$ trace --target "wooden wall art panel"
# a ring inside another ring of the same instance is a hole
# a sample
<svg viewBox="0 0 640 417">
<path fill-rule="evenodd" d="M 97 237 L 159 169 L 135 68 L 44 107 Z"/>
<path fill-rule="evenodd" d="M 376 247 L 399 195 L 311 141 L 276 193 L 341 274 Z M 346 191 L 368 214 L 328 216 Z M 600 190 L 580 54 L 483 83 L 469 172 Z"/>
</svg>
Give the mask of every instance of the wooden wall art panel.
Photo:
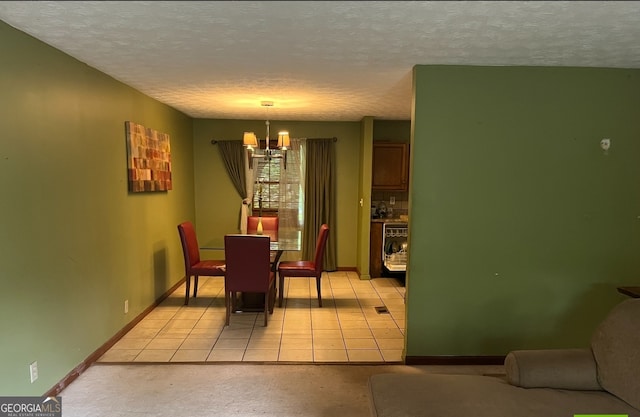
<svg viewBox="0 0 640 417">
<path fill-rule="evenodd" d="M 130 192 L 142 192 L 163 191 L 172 190 L 171 167 L 170 138 L 168 134 L 159 132 L 147 127 L 128 121 L 125 124 L 127 147 L 128 183 Z"/>
</svg>

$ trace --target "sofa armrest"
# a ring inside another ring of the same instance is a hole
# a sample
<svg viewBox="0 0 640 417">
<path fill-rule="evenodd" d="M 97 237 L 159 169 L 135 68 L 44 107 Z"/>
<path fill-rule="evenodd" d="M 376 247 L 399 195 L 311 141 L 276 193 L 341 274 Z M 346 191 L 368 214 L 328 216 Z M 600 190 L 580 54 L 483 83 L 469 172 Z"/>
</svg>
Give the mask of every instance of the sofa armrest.
<svg viewBox="0 0 640 417">
<path fill-rule="evenodd" d="M 505 369 L 508 382 L 512 385 L 527 388 L 549 388 L 579 390 L 602 390 L 597 378 L 597 367 L 591 349 L 542 349 L 540 350 L 520 350 L 510 352 L 505 359 Z"/>
</svg>

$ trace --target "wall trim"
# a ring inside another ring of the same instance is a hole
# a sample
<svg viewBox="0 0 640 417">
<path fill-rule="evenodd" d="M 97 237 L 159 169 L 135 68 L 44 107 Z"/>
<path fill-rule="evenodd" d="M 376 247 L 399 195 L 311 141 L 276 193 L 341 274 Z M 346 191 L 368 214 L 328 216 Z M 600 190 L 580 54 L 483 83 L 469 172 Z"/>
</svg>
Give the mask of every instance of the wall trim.
<svg viewBox="0 0 640 417">
<path fill-rule="evenodd" d="M 439 356 L 405 356 L 405 365 L 503 365 L 506 355 L 488 356 L 456 356 L 443 355 Z"/>
<path fill-rule="evenodd" d="M 45 397 L 52 397 L 56 396 L 87 369 L 92 365 L 130 330 L 171 294 L 181 285 L 185 282 L 185 278 L 183 277 L 153 303 L 126 325 L 112 337 L 95 351 L 86 358 L 60 381 L 44 394 Z"/>
</svg>

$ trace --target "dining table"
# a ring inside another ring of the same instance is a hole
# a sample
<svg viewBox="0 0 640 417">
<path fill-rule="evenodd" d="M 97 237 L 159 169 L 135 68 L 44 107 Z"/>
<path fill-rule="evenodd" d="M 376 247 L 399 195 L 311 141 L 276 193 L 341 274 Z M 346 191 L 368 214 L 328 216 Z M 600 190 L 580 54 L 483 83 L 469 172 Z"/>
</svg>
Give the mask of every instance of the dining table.
<svg viewBox="0 0 640 417">
<path fill-rule="evenodd" d="M 275 253 L 275 256 L 272 267 L 275 273 L 277 270 L 277 264 L 280 258 L 285 251 L 301 251 L 302 232 L 299 230 L 294 230 L 286 231 L 280 230 L 275 232 L 269 231 L 265 231 L 261 233 L 244 233 L 250 235 L 261 234 L 270 237 L 270 250 Z M 208 240 L 202 245 L 200 247 L 201 250 L 224 250 L 224 234 L 222 235 L 216 236 Z M 240 233 L 229 233 L 232 234 L 242 234 Z"/>
<path fill-rule="evenodd" d="M 277 274 L 278 263 L 284 252 L 297 251 L 301 251 L 302 235 L 302 230 L 279 230 L 277 231 L 264 231 L 261 233 L 244 233 L 246 235 L 252 235 L 261 234 L 270 237 L 270 250 L 274 255 L 271 265 L 272 271 Z M 256 311 L 263 311 L 264 307 L 264 297 L 260 294 L 242 293 L 238 305 L 237 311 L 253 312 Z M 224 234 L 210 238 L 200 245 L 200 250 L 224 250 Z M 276 293 L 284 290 L 276 287 Z M 242 233 L 230 233 L 228 234 L 242 235 Z M 276 275 L 276 283 L 278 282 Z"/>
</svg>

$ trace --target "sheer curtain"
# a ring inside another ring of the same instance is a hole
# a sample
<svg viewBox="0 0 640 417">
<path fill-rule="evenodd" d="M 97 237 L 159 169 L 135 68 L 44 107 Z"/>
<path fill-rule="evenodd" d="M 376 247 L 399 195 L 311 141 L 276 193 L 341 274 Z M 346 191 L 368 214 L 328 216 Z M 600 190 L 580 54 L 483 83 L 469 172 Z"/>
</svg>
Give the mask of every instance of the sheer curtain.
<svg viewBox="0 0 640 417">
<path fill-rule="evenodd" d="M 278 214 L 279 220 L 279 228 L 284 233 L 291 233 L 297 231 L 302 231 L 304 223 L 304 179 L 305 165 L 304 147 L 305 139 L 292 138 L 290 147 L 287 151 L 287 156 L 286 169 L 284 169 L 284 161 L 280 160 L 280 181 L 279 204 Z M 288 254 L 287 259 L 300 259 L 300 252 L 293 254 Z"/>
<path fill-rule="evenodd" d="M 245 163 L 245 168 L 244 170 L 246 182 L 245 186 L 246 190 L 246 195 L 243 201 L 240 223 L 240 233 L 247 234 L 247 225 L 248 221 L 247 219 L 251 214 L 254 189 L 254 185 L 256 181 L 257 172 L 256 168 L 257 164 L 253 163 L 251 169 L 248 163 Z M 244 157 L 246 161 L 251 157 L 248 150 L 245 147 L 244 152 Z"/>
</svg>

